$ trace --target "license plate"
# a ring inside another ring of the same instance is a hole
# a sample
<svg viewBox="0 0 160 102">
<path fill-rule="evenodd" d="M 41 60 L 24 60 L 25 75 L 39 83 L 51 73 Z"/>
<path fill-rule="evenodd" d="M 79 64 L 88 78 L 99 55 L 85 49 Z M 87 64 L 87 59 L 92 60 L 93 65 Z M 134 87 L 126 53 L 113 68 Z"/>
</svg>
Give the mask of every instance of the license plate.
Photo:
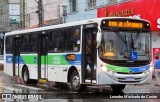
<svg viewBox="0 0 160 102">
<path fill-rule="evenodd" d="M 134 78 L 132 77 L 128 77 L 127 76 L 126 81 L 134 81 Z"/>
</svg>

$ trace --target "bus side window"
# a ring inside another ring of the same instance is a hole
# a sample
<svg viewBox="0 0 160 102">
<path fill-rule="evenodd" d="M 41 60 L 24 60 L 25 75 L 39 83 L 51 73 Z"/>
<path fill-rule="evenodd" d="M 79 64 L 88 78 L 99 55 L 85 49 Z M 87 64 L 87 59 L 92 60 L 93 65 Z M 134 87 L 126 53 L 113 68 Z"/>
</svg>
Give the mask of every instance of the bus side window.
<svg viewBox="0 0 160 102">
<path fill-rule="evenodd" d="M 6 53 L 10 54 L 11 52 L 12 54 L 12 48 L 13 40 L 13 36 L 9 36 L 7 37 L 6 38 Z"/>
<path fill-rule="evenodd" d="M 29 43 L 29 34 L 25 34 L 27 35 L 23 35 L 22 40 L 21 49 L 21 53 L 29 53 L 29 45 L 28 47 Z"/>
<path fill-rule="evenodd" d="M 38 35 L 35 33 L 31 34 L 30 35 L 30 52 L 35 52 L 33 53 L 37 52 L 38 47 L 38 43 L 37 40 L 34 40 L 38 38 Z"/>
<path fill-rule="evenodd" d="M 49 52 L 62 52 L 63 50 L 64 41 L 64 37 L 63 30 L 61 29 L 57 29 L 52 31 L 49 33 Z"/>
<path fill-rule="evenodd" d="M 72 38 L 73 40 L 72 36 L 73 38 L 73 32 L 71 28 L 67 28 L 65 34 L 65 51 L 73 51 Z"/>
<path fill-rule="evenodd" d="M 80 27 L 78 27 L 74 30 L 73 39 L 73 51 L 79 51 L 80 49 Z"/>
<path fill-rule="evenodd" d="M 80 26 L 76 26 L 78 27 L 71 27 L 66 29 L 65 38 L 65 51 L 75 51 L 75 52 L 79 51 L 80 47 Z"/>
</svg>

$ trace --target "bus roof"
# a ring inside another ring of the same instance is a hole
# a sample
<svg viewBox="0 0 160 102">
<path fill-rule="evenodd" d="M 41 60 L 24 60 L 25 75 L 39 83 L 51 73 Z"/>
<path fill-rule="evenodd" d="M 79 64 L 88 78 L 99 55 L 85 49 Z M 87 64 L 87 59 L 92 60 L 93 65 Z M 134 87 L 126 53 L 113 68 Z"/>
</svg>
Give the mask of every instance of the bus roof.
<svg viewBox="0 0 160 102">
<path fill-rule="evenodd" d="M 86 20 L 74 22 L 67 23 L 55 25 L 41 27 L 29 29 L 19 30 L 8 32 L 4 35 L 6 36 L 13 35 L 23 34 L 26 33 L 35 32 L 49 30 L 58 28 L 65 27 L 73 26 L 80 25 L 93 23 L 97 23 L 102 20 L 105 19 L 128 19 L 141 20 L 145 21 L 149 23 L 151 23 L 149 21 L 142 19 L 138 19 L 127 17 L 105 17 L 101 18 L 98 18 Z"/>
</svg>

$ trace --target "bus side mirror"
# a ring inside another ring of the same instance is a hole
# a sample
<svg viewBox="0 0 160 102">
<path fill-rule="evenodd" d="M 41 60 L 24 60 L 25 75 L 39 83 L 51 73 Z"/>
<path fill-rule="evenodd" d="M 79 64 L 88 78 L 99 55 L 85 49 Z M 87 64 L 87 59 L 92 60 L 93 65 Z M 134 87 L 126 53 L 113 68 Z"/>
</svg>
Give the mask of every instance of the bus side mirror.
<svg viewBox="0 0 160 102">
<path fill-rule="evenodd" d="M 102 37 L 102 34 L 100 30 L 98 30 L 97 35 L 97 39 L 96 37 L 97 44 L 96 48 L 98 49 L 100 45 Z"/>
</svg>

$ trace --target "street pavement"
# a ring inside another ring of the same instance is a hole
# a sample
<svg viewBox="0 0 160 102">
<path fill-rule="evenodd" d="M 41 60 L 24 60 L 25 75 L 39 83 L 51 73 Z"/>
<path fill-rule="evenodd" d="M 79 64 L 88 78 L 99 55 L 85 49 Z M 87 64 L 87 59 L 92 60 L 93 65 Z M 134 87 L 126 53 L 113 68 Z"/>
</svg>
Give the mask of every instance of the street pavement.
<svg viewBox="0 0 160 102">
<path fill-rule="evenodd" d="M 160 86 L 154 86 L 155 80 L 153 80 L 152 84 L 144 85 L 127 85 L 123 92 L 117 93 L 112 91 L 112 89 L 108 86 L 103 86 L 99 87 L 93 86 L 89 86 L 85 92 L 79 93 L 73 92 L 69 87 L 68 89 L 67 85 L 63 85 L 60 87 L 54 87 L 49 84 L 45 84 L 31 85 L 27 86 L 23 84 L 18 83 L 11 77 L 3 73 L 3 71 L 0 71 L 0 93 L 2 100 L 1 98 L 0 102 L 136 102 L 160 102 L 160 99 L 157 99 L 156 96 L 160 96 Z M 153 97 L 149 99 L 146 99 L 147 97 L 143 99 L 138 97 L 143 96 L 145 96 L 145 93 L 150 94 L 147 96 Z M 137 98 L 131 96 L 139 94 L 138 95 Z M 130 98 L 122 98 L 127 95 Z M 10 95 L 12 99 L 8 99 L 10 98 Z"/>
</svg>

